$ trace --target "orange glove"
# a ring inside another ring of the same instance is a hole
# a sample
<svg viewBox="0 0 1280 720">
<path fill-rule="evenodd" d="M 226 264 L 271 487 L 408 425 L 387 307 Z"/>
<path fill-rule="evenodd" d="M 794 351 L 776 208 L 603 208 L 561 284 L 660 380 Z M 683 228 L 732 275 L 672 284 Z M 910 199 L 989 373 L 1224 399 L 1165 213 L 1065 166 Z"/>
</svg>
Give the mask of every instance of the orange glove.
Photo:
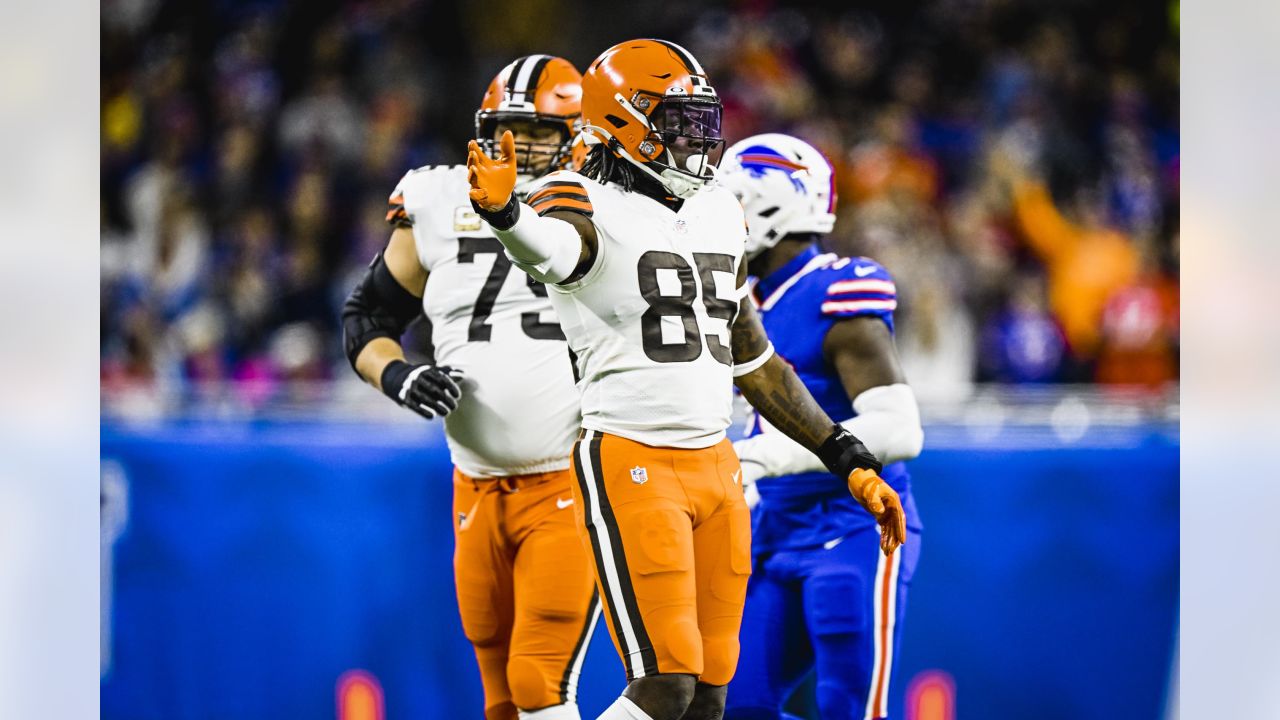
<svg viewBox="0 0 1280 720">
<path fill-rule="evenodd" d="M 510 131 L 505 131 L 499 143 L 499 158 L 490 159 L 474 139 L 469 142 L 467 164 L 470 199 L 483 210 L 496 212 L 507 206 L 512 196 L 517 179 L 514 138 Z"/>
<path fill-rule="evenodd" d="M 898 493 L 873 471 L 868 469 L 858 469 L 849 474 L 848 487 L 853 497 L 875 517 L 881 529 L 881 547 L 886 556 L 890 556 L 900 546 L 905 543 L 906 535 L 905 516 Z"/>
</svg>

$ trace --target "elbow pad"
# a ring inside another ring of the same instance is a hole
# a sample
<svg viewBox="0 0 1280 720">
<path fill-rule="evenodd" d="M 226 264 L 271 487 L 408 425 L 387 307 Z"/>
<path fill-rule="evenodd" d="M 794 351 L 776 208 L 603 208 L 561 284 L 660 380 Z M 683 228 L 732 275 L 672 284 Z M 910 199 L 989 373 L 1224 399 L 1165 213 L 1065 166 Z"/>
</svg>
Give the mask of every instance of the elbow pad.
<svg viewBox="0 0 1280 720">
<path fill-rule="evenodd" d="M 583 241 L 576 228 L 563 220 L 539 216 L 535 211 L 519 204 L 512 225 L 504 230 L 494 226 L 494 233 L 504 246 L 508 259 L 517 267 L 543 283 L 557 284 L 570 277 L 577 268 L 582 252 Z"/>
<path fill-rule="evenodd" d="M 919 455 L 923 448 L 923 433 L 916 399 L 911 387 L 903 382 L 890 385 L 871 388 L 858 395 L 853 401 L 853 407 L 858 415 L 842 424 L 856 434 L 884 464 L 913 459 Z"/>
<path fill-rule="evenodd" d="M 771 341 L 769 342 L 765 349 L 754 359 L 739 363 L 735 362 L 733 369 L 732 374 L 735 379 L 747 375 L 764 366 L 775 353 L 775 349 Z"/>
<path fill-rule="evenodd" d="M 912 459 L 919 455 L 923 446 L 923 434 L 914 392 L 904 382 L 891 385 L 875 387 L 861 393 L 853 400 L 853 409 L 859 414 L 840 423 L 851 433 L 884 465 Z M 826 466 L 820 458 L 779 431 L 766 432 L 735 444 L 741 458 L 759 464 L 763 475 L 769 477 L 822 471 Z"/>
<path fill-rule="evenodd" d="M 380 252 L 343 305 L 342 319 L 345 353 L 353 369 L 360 351 L 373 339 L 383 337 L 398 341 L 405 329 L 422 311 L 422 300 L 405 289 L 392 275 Z"/>
</svg>

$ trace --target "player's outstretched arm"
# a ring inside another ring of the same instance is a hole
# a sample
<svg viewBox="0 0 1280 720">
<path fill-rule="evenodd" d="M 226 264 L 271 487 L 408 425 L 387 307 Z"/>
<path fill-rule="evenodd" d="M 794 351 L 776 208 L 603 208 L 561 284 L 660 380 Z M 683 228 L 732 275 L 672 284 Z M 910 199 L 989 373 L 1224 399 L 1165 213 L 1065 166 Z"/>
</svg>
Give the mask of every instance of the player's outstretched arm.
<svg viewBox="0 0 1280 720">
<path fill-rule="evenodd" d="M 816 455 L 831 472 L 847 479 L 850 492 L 876 519 L 882 530 L 881 547 L 889 555 L 906 540 L 905 516 L 897 493 L 878 476 L 882 465 L 865 446 L 846 429 L 837 424 L 821 409 L 790 366 L 775 353 L 749 300 L 744 299 L 732 329 L 732 345 L 735 362 L 735 382 L 747 400 L 767 420 L 794 441 Z"/>
<path fill-rule="evenodd" d="M 446 367 L 408 363 L 399 341 L 407 325 L 421 313 L 421 300 L 428 274 L 417 258 L 412 230 L 398 227 L 393 233 L 385 251 L 378 256 L 345 302 L 342 317 L 345 350 L 352 367 L 362 378 L 398 403 L 428 418 L 446 415 L 456 407 L 460 392 L 457 373 Z"/>
<path fill-rule="evenodd" d="M 880 317 L 862 316 L 839 320 L 826 335 L 823 345 L 824 356 L 838 375 L 856 414 L 840 423 L 862 441 L 882 464 L 912 459 L 920 453 L 923 445 L 923 434 L 915 395 L 903 376 L 892 335 Z M 764 433 L 735 443 L 735 448 L 746 467 L 756 469 L 759 477 L 766 477 L 820 471 L 824 466 L 813 454 L 781 433 Z"/>
<path fill-rule="evenodd" d="M 520 202 L 514 193 L 517 176 L 517 167 L 513 135 L 508 130 L 500 140 L 498 158 L 490 158 L 474 139 L 470 142 L 467 162 L 470 199 L 475 210 L 492 227 L 512 263 L 543 283 L 561 284 L 571 282 L 585 275 L 594 259 L 597 242 L 595 227 L 587 217 L 571 212 L 553 212 L 542 218 L 530 207 Z"/>
</svg>

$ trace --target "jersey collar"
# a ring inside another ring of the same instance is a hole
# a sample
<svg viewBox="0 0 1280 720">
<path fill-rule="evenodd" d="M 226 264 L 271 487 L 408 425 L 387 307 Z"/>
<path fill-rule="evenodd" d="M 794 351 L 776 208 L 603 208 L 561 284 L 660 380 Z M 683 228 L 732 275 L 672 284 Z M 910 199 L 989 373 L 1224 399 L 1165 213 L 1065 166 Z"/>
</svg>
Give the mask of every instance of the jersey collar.
<svg viewBox="0 0 1280 720">
<path fill-rule="evenodd" d="M 837 257 L 831 253 L 822 254 L 815 243 L 806 248 L 782 267 L 757 282 L 754 288 L 755 296 L 761 299 L 759 305 L 762 310 L 769 310 L 802 276 L 829 264 Z"/>
</svg>

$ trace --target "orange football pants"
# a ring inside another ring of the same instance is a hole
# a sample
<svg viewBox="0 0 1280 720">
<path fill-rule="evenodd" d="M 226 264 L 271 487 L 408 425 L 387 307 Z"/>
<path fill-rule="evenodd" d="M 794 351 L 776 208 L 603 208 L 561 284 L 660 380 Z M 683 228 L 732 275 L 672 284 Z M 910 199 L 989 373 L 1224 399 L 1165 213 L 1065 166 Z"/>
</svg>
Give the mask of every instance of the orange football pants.
<svg viewBox="0 0 1280 720">
<path fill-rule="evenodd" d="M 473 479 L 454 469 L 455 580 L 463 630 L 475 649 L 484 690 L 486 720 L 517 720 L 517 709 L 532 710 L 576 701 L 578 675 L 599 613 L 588 557 L 578 539 L 573 512 L 572 473 L 568 470 L 495 479 Z"/>
<path fill-rule="evenodd" d="M 696 675 L 704 683 L 723 686 L 732 678 L 739 655 L 738 637 L 751 565 L 750 516 L 740 483 L 740 465 L 728 439 L 708 448 L 691 450 L 654 447 L 593 430 L 584 430 L 574 449 L 573 466 L 576 478 L 574 511 L 583 543 L 592 555 L 597 585 L 611 635 L 630 680 L 656 674 L 679 673 Z"/>
</svg>

